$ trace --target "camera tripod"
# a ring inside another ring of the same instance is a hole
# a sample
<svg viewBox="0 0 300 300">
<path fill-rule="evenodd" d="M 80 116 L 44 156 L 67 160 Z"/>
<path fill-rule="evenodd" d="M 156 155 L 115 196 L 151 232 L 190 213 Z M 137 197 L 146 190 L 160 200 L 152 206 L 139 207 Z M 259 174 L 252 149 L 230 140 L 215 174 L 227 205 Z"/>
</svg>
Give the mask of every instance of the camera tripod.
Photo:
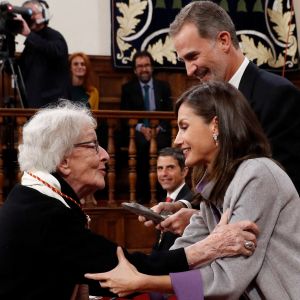
<svg viewBox="0 0 300 300">
<path fill-rule="evenodd" d="M 25 87 L 21 71 L 19 66 L 15 64 L 14 59 L 15 58 L 8 57 L 4 58 L 0 56 L 1 66 L 1 72 L 2 78 L 4 78 L 3 73 L 4 72 L 5 72 L 11 75 L 12 84 L 13 92 L 13 97 L 7 95 L 6 96 L 4 91 L 1 92 L 4 96 L 3 103 L 4 101 L 4 106 L 7 107 L 18 106 L 17 104 L 19 100 L 19 106 L 24 109 L 24 102 L 23 100 L 25 96 Z M 2 80 L 2 88 L 4 88 L 4 80 Z"/>
</svg>

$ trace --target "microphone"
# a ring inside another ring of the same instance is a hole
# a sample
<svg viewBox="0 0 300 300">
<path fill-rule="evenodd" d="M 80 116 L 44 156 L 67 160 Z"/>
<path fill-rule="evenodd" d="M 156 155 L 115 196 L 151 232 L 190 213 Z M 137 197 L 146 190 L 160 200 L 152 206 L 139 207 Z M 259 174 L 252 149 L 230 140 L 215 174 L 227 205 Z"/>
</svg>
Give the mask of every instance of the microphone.
<svg viewBox="0 0 300 300">
<path fill-rule="evenodd" d="M 46 18 L 43 18 L 35 20 L 35 23 L 38 24 L 38 25 L 48 21 Z"/>
</svg>

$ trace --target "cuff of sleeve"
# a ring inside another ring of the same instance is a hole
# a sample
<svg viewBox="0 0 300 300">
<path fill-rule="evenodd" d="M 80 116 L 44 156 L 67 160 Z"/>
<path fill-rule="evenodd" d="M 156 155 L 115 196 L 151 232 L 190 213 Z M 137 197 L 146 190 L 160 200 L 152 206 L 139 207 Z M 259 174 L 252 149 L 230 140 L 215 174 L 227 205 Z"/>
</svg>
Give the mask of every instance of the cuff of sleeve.
<svg viewBox="0 0 300 300">
<path fill-rule="evenodd" d="M 191 271 L 176 273 L 170 273 L 171 280 L 173 288 L 174 291 L 178 300 L 188 300 L 193 299 L 202 300 L 204 299 L 203 286 L 200 270 L 191 270 Z"/>
<path fill-rule="evenodd" d="M 182 199 L 181 199 L 177 201 L 182 203 L 187 207 L 185 208 L 190 208 L 191 210 L 192 206 L 191 203 L 189 201 Z"/>
<path fill-rule="evenodd" d="M 138 123 L 136 126 L 136 131 L 141 131 L 141 127 L 143 126 L 143 123 Z"/>
</svg>

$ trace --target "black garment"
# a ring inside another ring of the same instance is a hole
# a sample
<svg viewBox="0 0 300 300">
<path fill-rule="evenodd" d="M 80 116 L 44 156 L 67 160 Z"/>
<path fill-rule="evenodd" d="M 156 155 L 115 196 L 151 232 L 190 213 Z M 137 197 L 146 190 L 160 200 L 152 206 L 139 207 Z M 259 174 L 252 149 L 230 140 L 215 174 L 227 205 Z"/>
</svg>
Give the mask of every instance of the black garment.
<svg viewBox="0 0 300 300">
<path fill-rule="evenodd" d="M 60 98 L 68 98 L 69 75 L 68 58 L 68 49 L 67 44 L 63 36 L 57 31 L 49 27 L 45 27 L 37 32 L 31 32 L 25 40 L 25 47 L 18 61 L 24 81 L 26 90 L 26 99 L 23 99 L 25 107 L 34 108 L 38 108 L 44 106 L 49 103 L 56 101 Z"/>
<path fill-rule="evenodd" d="M 153 250 L 158 251 L 167 250 L 173 245 L 175 241 L 179 236 L 179 235 L 170 232 L 166 232 L 162 233 L 159 232 L 157 240 L 154 246 L 153 245 Z M 180 191 L 177 196 L 175 200 L 176 201 L 183 199 L 189 201 L 190 203 L 193 197 L 193 194 L 187 184 L 185 184 Z"/>
<path fill-rule="evenodd" d="M 299 194 L 300 191 L 300 100 L 300 91 L 291 82 L 284 78 L 261 69 L 257 68 L 254 64 L 250 62 L 245 71 L 240 82 L 239 89 L 244 95 L 255 112 L 270 142 L 272 149 L 274 159 L 278 160 L 283 166 L 295 185 Z"/>
<path fill-rule="evenodd" d="M 89 97 L 89 96 L 86 91 L 84 87 L 82 86 L 76 86 L 72 85 L 70 89 L 70 96 L 72 97 L 69 99 L 75 102 L 79 102 L 84 104 L 88 107 L 90 108 L 89 101 L 88 103 Z"/>
<path fill-rule="evenodd" d="M 0 299 L 19 300 L 69 300 L 75 284 L 85 282 L 84 273 L 89 272 L 101 272 L 110 270 L 117 265 L 116 249 L 117 245 L 103 237 L 95 234 L 85 228 L 86 219 L 80 208 L 72 202 L 65 199 L 71 209 L 68 208 L 58 200 L 48 196 L 28 187 L 16 185 L 0 210 Z M 142 272 L 153 274 L 164 274 L 188 269 L 183 248 L 175 251 L 170 251 L 148 256 L 142 253 L 126 254 L 129 259 Z M 74 192 L 62 179 L 58 177 L 64 193 L 79 201 Z M 88 281 L 94 286 L 96 282 Z M 97 281 L 95 286 L 99 289 Z"/>
<path fill-rule="evenodd" d="M 135 133 L 135 138 L 137 154 L 137 163 L 136 167 L 137 173 L 137 185 L 136 183 L 137 199 L 139 202 L 146 203 L 150 199 L 149 168 L 149 149 L 150 143 L 146 140 L 141 132 L 137 131 Z M 121 110 L 145 111 L 145 105 L 141 86 L 137 78 L 123 85 L 122 88 L 121 101 L 120 106 Z M 156 109 L 156 111 L 172 111 L 173 107 L 171 97 L 170 85 L 165 81 L 157 80 L 153 79 L 153 85 Z M 160 127 L 161 129 L 157 135 L 157 145 L 158 151 L 163 148 L 171 145 L 171 140 L 170 127 L 169 123 L 165 121 L 160 121 Z M 127 139 L 127 140 L 120 143 L 126 146 L 129 136 L 127 124 L 123 124 L 123 128 L 122 136 Z M 144 123 L 144 120 L 139 120 L 139 123 Z"/>
</svg>

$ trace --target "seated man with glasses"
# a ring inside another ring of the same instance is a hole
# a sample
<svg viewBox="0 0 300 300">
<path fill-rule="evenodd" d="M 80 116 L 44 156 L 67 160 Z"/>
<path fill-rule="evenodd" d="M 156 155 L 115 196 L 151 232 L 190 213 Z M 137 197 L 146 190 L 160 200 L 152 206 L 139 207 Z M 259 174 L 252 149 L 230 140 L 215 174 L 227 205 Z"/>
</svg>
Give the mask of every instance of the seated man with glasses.
<svg viewBox="0 0 300 300">
<path fill-rule="evenodd" d="M 142 51 L 135 54 L 132 62 L 135 78 L 122 86 L 121 102 L 120 105 L 121 110 L 144 111 L 172 111 L 173 107 L 171 97 L 170 86 L 168 82 L 154 79 L 153 76 L 153 59 L 150 53 L 146 51 Z M 149 125 L 149 120 L 140 120 L 136 127 L 135 138 L 137 149 L 137 197 L 139 202 L 148 202 L 149 192 L 149 148 L 151 136 L 151 129 Z M 158 150 L 171 145 L 171 140 L 169 126 L 168 122 L 162 120 L 156 130 L 157 134 L 157 144 Z M 124 132 L 121 136 L 128 138 L 122 144 L 128 143 L 129 132 Z"/>
</svg>

